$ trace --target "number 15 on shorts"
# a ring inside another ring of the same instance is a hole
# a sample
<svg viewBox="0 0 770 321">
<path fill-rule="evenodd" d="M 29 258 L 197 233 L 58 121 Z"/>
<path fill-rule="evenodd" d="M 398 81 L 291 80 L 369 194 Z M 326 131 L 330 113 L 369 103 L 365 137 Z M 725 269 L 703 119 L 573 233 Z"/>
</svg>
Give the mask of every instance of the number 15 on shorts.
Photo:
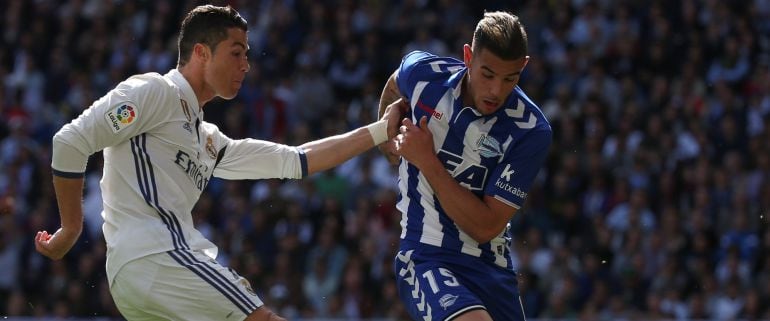
<svg viewBox="0 0 770 321">
<path fill-rule="evenodd" d="M 439 292 L 439 287 L 438 282 L 441 282 L 445 285 L 451 287 L 456 287 L 460 285 L 456 278 L 454 276 L 452 272 L 445 268 L 439 266 L 438 271 L 438 276 L 434 275 L 434 270 L 428 270 L 423 273 L 422 276 L 428 283 L 433 293 L 435 294 Z"/>
</svg>

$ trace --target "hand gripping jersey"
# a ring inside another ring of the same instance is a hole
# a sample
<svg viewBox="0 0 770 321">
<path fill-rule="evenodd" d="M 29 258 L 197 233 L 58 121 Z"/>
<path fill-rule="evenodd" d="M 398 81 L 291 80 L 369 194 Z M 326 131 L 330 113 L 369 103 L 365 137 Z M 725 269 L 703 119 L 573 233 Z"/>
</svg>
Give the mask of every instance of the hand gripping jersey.
<svg viewBox="0 0 770 321">
<path fill-rule="evenodd" d="M 467 70 L 463 62 L 453 58 L 439 57 L 424 52 L 416 51 L 404 57 L 397 75 L 397 84 L 401 93 L 410 101 L 412 122 L 418 123 L 422 116 L 428 116 L 428 127 L 433 135 L 435 152 L 448 172 L 463 186 L 479 197 L 489 195 L 517 209 L 523 204 L 529 189 L 546 156 L 551 142 L 552 132 L 547 120 L 539 109 L 517 85 L 500 109 L 491 115 L 483 116 L 470 106 L 463 106 L 461 97 L 462 81 Z M 403 159 L 399 167 L 399 199 L 397 206 L 402 213 L 402 247 L 424 244 L 440 247 L 446 250 L 473 256 L 506 268 L 512 268 L 509 253 L 510 239 L 507 228 L 487 244 L 479 244 L 459 228 L 445 212 L 427 181 L 417 168 Z"/>
<path fill-rule="evenodd" d="M 200 250 L 215 259 L 218 248 L 194 228 L 191 211 L 212 175 L 227 179 L 300 178 L 306 175 L 307 169 L 304 153 L 297 148 L 253 139 L 234 140 L 221 133 L 215 125 L 203 121 L 203 112 L 193 91 L 186 79 L 175 69 L 164 75 L 153 73 L 133 76 L 120 84 L 82 113 L 79 117 L 63 127 L 54 137 L 54 150 L 65 150 L 59 154 L 55 153 L 52 164 L 54 175 L 78 177 L 84 172 L 86 157 L 103 149 L 104 165 L 101 187 L 103 194 L 103 230 L 107 246 L 107 274 L 111 285 L 117 271 L 128 261 L 152 254 L 175 250 Z"/>
</svg>

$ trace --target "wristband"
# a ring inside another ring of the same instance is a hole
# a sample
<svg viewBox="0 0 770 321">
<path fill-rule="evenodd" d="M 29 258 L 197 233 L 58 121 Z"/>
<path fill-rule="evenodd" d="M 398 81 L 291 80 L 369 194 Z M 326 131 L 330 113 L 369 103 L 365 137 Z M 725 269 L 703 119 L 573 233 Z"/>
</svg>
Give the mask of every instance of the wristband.
<svg viewBox="0 0 770 321">
<path fill-rule="evenodd" d="M 376 146 L 381 144 L 388 140 L 388 136 L 387 129 L 388 119 L 383 119 L 385 120 L 378 121 L 368 125 L 365 127 L 369 132 L 374 142 L 375 147 Z"/>
</svg>

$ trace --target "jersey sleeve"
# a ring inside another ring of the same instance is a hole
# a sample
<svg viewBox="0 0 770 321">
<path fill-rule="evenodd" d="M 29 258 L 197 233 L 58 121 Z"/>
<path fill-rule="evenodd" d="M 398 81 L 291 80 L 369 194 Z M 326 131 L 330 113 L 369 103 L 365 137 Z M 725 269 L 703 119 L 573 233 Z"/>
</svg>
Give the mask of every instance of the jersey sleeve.
<svg viewBox="0 0 770 321">
<path fill-rule="evenodd" d="M 404 56 L 399 67 L 396 79 L 397 85 L 399 90 L 403 96 L 411 100 L 414 89 L 418 81 L 424 78 L 425 74 L 432 71 L 427 61 L 436 57 L 436 56 L 426 52 L 420 51 L 413 51 Z"/>
<path fill-rule="evenodd" d="M 490 179 L 485 189 L 485 194 L 493 197 L 517 209 L 521 207 L 537 174 L 545 161 L 551 143 L 552 135 L 552 131 L 545 129 L 530 131 L 525 137 L 508 152 L 503 160 L 494 170 L 491 174 Z"/>
<path fill-rule="evenodd" d="M 168 112 L 164 105 L 169 91 L 164 88 L 168 85 L 158 76 L 143 75 L 130 78 L 120 84 L 104 96 L 96 101 L 75 119 L 61 128 L 53 137 L 52 168 L 55 175 L 70 177 L 82 176 L 85 171 L 88 156 L 102 150 L 107 147 L 118 145 L 139 134 L 150 130 L 164 121 L 167 117 Z"/>
<path fill-rule="evenodd" d="M 396 83 L 401 95 L 412 101 L 419 83 L 439 81 L 443 83 L 456 71 L 465 67 L 463 62 L 451 57 L 441 57 L 422 51 L 413 51 L 406 55 L 402 60 L 396 75 Z"/>
<path fill-rule="evenodd" d="M 298 179 L 307 176 L 307 162 L 305 154 L 301 148 L 289 146 L 272 142 L 254 139 L 245 139 L 233 140 L 217 130 L 220 146 L 213 176 L 228 179 L 251 179 L 284 178 Z"/>
</svg>

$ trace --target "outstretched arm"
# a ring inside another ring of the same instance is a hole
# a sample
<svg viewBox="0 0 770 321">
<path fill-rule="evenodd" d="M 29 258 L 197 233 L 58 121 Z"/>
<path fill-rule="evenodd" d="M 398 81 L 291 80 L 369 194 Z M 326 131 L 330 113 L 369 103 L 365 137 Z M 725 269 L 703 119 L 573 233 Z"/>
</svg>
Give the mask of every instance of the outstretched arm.
<svg viewBox="0 0 770 321">
<path fill-rule="evenodd" d="M 399 100 L 390 104 L 384 108 L 381 119 L 371 124 L 346 133 L 329 137 L 306 143 L 299 147 L 304 150 L 307 159 L 308 175 L 329 169 L 336 166 L 361 153 L 371 148 L 389 140 L 396 135 L 401 113 L 400 110 L 403 101 Z"/>
<path fill-rule="evenodd" d="M 83 189 L 83 178 L 66 178 L 54 175 L 53 179 L 53 183 L 60 213 L 61 227 L 54 234 L 50 234 L 46 231 L 38 231 L 35 237 L 35 246 L 36 250 L 47 257 L 56 260 L 61 259 L 73 246 L 81 234 L 83 225 L 83 218 L 81 200 Z"/>
<path fill-rule="evenodd" d="M 391 74 L 386 83 L 381 94 L 378 111 L 378 115 L 380 119 L 381 119 L 387 107 L 394 102 L 403 97 L 397 85 L 396 80 L 398 70 Z M 400 123 L 393 126 L 396 128 L 401 125 Z"/>
<path fill-rule="evenodd" d="M 408 103 L 401 93 L 397 85 L 396 80 L 398 70 L 396 70 L 389 78 L 383 88 L 379 102 L 378 115 L 381 120 L 387 107 L 394 102 L 400 99 L 404 102 L 399 109 L 402 111 L 401 119 L 405 112 L 409 107 Z M 380 152 L 384 154 L 390 164 L 397 164 L 398 162 L 399 156 L 395 154 L 395 144 L 393 140 L 388 141 L 378 145 Z M 394 131 L 400 126 L 400 118 L 399 121 L 390 124 Z"/>
</svg>

